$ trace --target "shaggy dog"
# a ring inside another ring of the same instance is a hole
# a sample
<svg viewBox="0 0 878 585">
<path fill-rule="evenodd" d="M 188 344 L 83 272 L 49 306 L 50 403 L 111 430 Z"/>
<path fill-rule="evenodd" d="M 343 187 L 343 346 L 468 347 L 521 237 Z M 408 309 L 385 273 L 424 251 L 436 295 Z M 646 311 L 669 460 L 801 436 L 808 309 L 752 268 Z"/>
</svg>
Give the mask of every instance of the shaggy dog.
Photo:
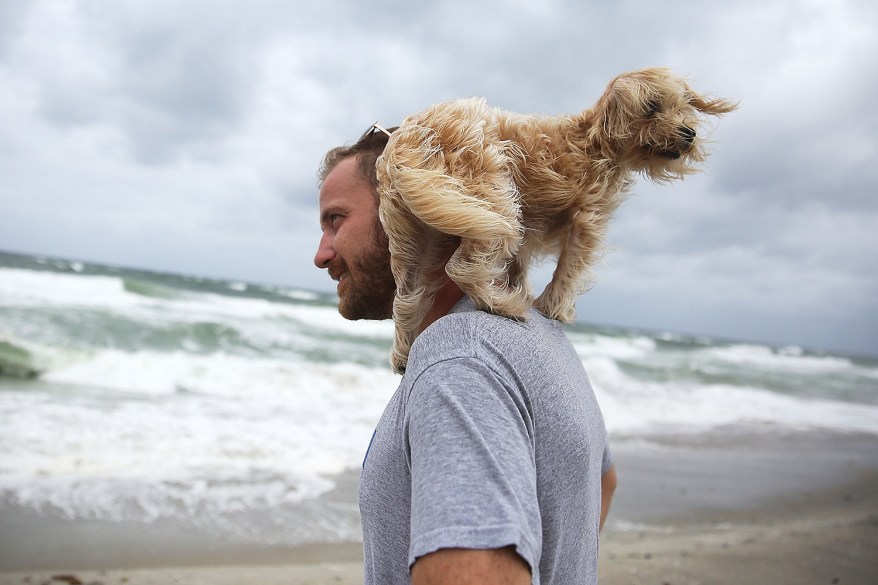
<svg viewBox="0 0 878 585">
<path fill-rule="evenodd" d="M 609 218 L 621 202 L 638 172 L 659 184 L 684 177 L 707 155 L 699 131 L 705 116 L 732 112 L 736 104 L 695 93 L 683 79 L 660 67 L 622 74 L 613 80 L 596 104 L 578 115 L 549 117 L 516 114 L 488 107 L 483 99 L 467 99 L 443 103 L 408 117 L 392 135 L 377 165 L 381 220 L 389 239 L 392 269 L 397 286 L 393 309 L 396 332 L 391 362 L 397 373 L 404 370 L 410 347 L 436 294 L 442 269 L 482 310 L 522 320 L 531 305 L 551 318 L 566 322 L 573 321 L 576 297 L 587 289 L 587 273 L 600 255 Z M 544 291 L 534 300 L 526 276 L 532 259 L 558 254 L 557 268 Z"/>
</svg>

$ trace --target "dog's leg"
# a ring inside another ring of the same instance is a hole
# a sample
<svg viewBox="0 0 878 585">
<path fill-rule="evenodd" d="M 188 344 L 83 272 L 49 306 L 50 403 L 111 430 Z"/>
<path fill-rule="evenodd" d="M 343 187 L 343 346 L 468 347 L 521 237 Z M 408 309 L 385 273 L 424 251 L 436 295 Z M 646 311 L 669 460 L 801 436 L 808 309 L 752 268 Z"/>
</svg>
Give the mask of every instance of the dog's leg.
<svg viewBox="0 0 878 585">
<path fill-rule="evenodd" d="M 526 299 L 528 304 L 532 303 L 533 297 L 531 288 L 527 274 L 530 266 L 530 259 L 525 251 L 520 249 L 519 253 L 514 256 L 509 264 L 507 271 L 508 286 L 517 291 L 516 294 L 522 296 Z"/>
<path fill-rule="evenodd" d="M 433 299 L 425 299 L 425 289 L 421 288 L 411 290 L 404 286 L 402 291 L 398 289 L 393 304 L 393 316 L 395 327 L 395 332 L 390 361 L 393 369 L 396 373 L 403 373 L 407 364 L 410 349 L 417 332 L 417 328 L 423 320 Z"/>
<path fill-rule="evenodd" d="M 474 302 L 479 309 L 501 315 L 518 319 L 524 319 L 530 304 L 526 291 L 519 287 L 509 286 L 507 271 L 508 255 L 504 252 L 509 246 L 516 247 L 518 242 L 505 242 L 496 240 L 489 242 L 467 239 L 462 239 L 458 248 L 451 257 L 446 265 L 446 273 Z"/>
<path fill-rule="evenodd" d="M 393 370 L 402 374 L 406 365 L 410 348 L 419 327 L 432 303 L 433 294 L 420 282 L 425 255 L 429 252 L 429 242 L 424 239 L 423 228 L 393 190 L 387 190 L 382 194 L 379 210 L 379 216 L 388 239 L 391 256 L 390 263 L 396 285 L 396 291 L 393 303 L 393 316 L 395 324 L 395 336 L 390 359 Z"/>
<path fill-rule="evenodd" d="M 575 315 L 575 302 L 577 297 L 586 290 L 585 275 L 595 256 L 601 248 L 601 244 L 606 226 L 606 215 L 592 210 L 581 209 L 572 214 L 570 231 L 566 240 L 562 246 L 557 265 L 551 280 L 541 295 L 534 300 L 534 307 L 548 317 L 566 323 L 573 322 Z"/>
</svg>

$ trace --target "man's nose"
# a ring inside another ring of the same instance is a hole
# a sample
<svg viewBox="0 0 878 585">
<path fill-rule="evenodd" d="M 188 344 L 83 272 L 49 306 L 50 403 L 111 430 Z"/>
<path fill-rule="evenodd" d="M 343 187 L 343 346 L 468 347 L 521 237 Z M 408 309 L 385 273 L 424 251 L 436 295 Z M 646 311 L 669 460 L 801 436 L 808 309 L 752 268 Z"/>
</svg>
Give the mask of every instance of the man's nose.
<svg viewBox="0 0 878 585">
<path fill-rule="evenodd" d="M 331 244 L 331 239 L 328 235 L 324 233 L 321 238 L 317 251 L 314 258 L 314 263 L 316 267 L 323 269 L 328 268 L 328 264 L 335 256 L 335 252 Z"/>
</svg>

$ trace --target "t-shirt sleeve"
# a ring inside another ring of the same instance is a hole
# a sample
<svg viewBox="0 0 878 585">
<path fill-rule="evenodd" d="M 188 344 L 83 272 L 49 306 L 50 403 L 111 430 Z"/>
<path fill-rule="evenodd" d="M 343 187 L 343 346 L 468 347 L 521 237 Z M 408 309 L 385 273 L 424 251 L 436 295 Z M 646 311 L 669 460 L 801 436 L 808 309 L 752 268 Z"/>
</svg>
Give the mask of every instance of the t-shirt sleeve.
<svg viewBox="0 0 878 585">
<path fill-rule="evenodd" d="M 615 461 L 608 441 L 605 437 L 604 445 L 605 445 L 602 458 L 601 473 L 602 476 L 608 472 L 613 465 Z"/>
<path fill-rule="evenodd" d="M 484 549 L 515 546 L 519 555 L 533 568 L 540 557 L 542 541 L 534 459 L 533 423 L 528 403 L 516 386 L 503 380 L 481 360 L 466 357 L 447 360 L 433 365 L 422 373 L 413 386 L 405 412 L 405 439 L 412 479 L 409 567 L 420 557 L 442 548 L 461 548 Z"/>
</svg>

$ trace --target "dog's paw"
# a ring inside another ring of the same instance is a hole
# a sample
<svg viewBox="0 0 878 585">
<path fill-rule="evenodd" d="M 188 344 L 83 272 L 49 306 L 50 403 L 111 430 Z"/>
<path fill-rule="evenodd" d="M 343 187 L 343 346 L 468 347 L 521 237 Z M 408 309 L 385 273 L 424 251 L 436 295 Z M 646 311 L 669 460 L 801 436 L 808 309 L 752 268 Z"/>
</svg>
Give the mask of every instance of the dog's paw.
<svg viewBox="0 0 878 585">
<path fill-rule="evenodd" d="M 395 343 L 391 351 L 390 360 L 390 364 L 394 372 L 398 374 L 404 374 L 407 365 L 408 355 L 408 349 L 402 350 L 404 349 L 398 347 Z"/>
<path fill-rule="evenodd" d="M 510 288 L 493 285 L 493 286 L 482 286 L 474 288 L 466 287 L 461 287 L 467 295 L 471 298 L 478 309 L 498 315 L 519 320 L 525 320 L 531 303 L 527 292 L 521 289 Z"/>
<path fill-rule="evenodd" d="M 533 307 L 545 316 L 563 323 L 572 323 L 575 318 L 575 301 L 551 299 L 551 295 L 544 293 L 535 299 L 533 303 Z"/>
</svg>

